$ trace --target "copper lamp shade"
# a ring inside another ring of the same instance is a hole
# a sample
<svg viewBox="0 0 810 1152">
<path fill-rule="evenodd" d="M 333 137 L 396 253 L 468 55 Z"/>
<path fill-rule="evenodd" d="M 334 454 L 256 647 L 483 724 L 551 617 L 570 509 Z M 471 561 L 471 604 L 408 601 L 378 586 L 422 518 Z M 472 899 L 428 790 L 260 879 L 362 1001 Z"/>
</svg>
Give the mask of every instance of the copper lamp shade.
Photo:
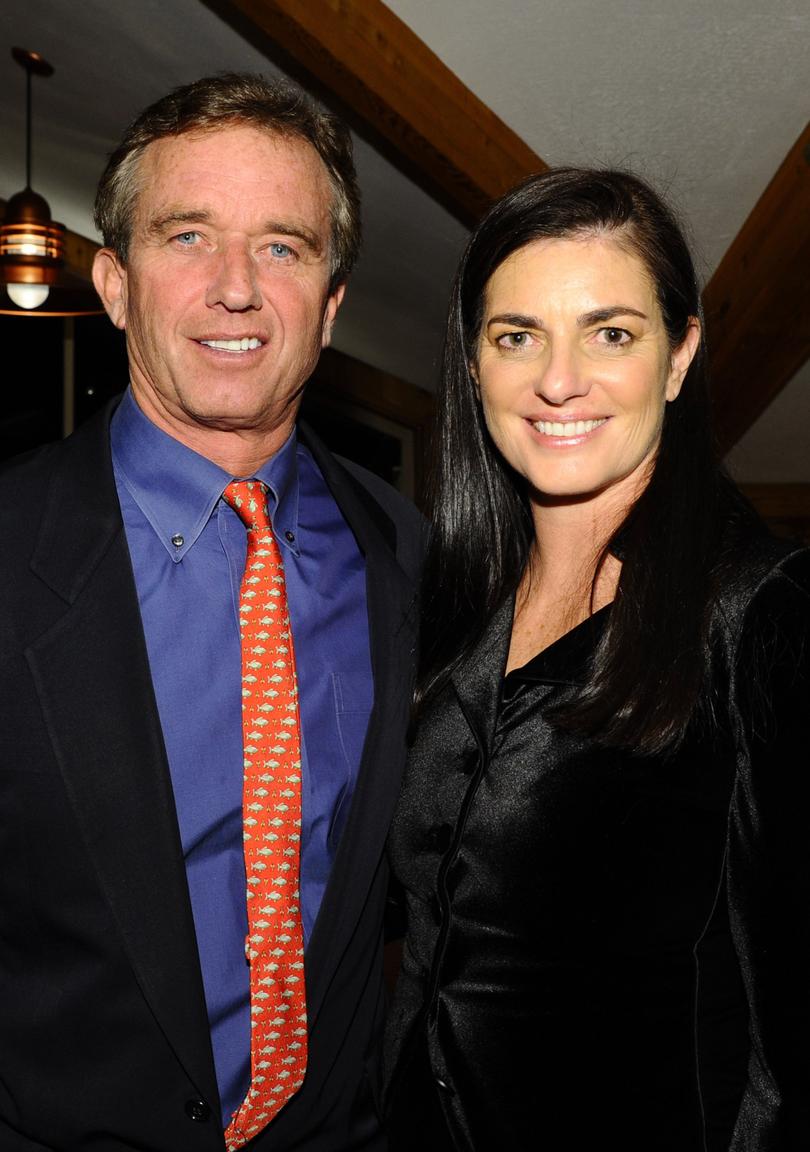
<svg viewBox="0 0 810 1152">
<path fill-rule="evenodd" d="M 64 269 L 64 225 L 52 220 L 48 202 L 30 187 L 31 151 L 31 75 L 50 76 L 54 69 L 39 54 L 13 47 L 11 56 L 26 70 L 27 78 L 26 150 L 26 187 L 8 200 L 5 217 L 0 225 L 0 315 L 31 316 L 70 316 L 102 313 L 103 309 L 91 284 Z"/>
</svg>

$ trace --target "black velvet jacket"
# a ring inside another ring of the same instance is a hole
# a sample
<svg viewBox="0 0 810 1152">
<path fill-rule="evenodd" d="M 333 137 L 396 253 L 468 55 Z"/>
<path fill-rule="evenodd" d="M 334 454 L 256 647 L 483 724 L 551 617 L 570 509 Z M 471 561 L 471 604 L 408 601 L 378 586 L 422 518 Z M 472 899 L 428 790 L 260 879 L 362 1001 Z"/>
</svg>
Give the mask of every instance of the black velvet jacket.
<svg viewBox="0 0 810 1152">
<path fill-rule="evenodd" d="M 675 755 L 652 759 L 600 748 L 584 737 L 551 729 L 545 707 L 582 675 L 609 608 L 572 631 L 504 680 L 513 604 L 500 609 L 475 651 L 424 717 L 416 737 L 390 842 L 394 869 L 406 891 L 409 933 L 387 1038 L 388 1099 L 407 1081 L 411 1054 L 427 1055 L 453 1144 L 462 1150 L 591 1150 L 608 1142 L 629 1152 L 808 1150 L 810 1140 L 810 781 L 805 725 L 810 707 L 810 554 L 769 543 L 749 556 L 715 616 L 714 725 L 695 726 Z"/>
</svg>

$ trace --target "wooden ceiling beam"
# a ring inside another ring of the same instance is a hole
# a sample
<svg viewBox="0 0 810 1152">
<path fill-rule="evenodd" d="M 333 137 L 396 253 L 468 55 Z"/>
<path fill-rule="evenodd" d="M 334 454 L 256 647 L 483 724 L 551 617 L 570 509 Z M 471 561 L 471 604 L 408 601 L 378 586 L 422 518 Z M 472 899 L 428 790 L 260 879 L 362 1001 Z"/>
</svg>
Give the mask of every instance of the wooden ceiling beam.
<svg viewBox="0 0 810 1152">
<path fill-rule="evenodd" d="M 380 0 L 201 0 L 286 72 L 293 74 L 333 105 L 336 97 L 349 122 L 396 165 L 467 226 L 474 224 L 492 201 L 531 173 L 545 170 L 548 166 L 453 74 L 431 50 Z"/>
<path fill-rule="evenodd" d="M 717 431 L 722 452 L 728 451 L 740 439 L 810 356 L 810 123 L 790 151 L 730 247 L 704 292 L 704 302 Z"/>
</svg>

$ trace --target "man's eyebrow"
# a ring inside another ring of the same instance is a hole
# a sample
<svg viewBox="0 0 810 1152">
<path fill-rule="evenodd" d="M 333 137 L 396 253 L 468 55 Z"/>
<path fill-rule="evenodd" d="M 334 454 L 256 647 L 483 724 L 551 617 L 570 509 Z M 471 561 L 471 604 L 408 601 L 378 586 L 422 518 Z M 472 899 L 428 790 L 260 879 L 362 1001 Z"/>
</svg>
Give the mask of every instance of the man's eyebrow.
<svg viewBox="0 0 810 1152">
<path fill-rule="evenodd" d="M 205 224 L 210 223 L 212 218 L 211 213 L 204 209 L 188 210 L 177 209 L 169 211 L 154 217 L 147 223 L 146 228 L 148 234 L 158 236 L 163 234 L 170 228 L 181 225 L 194 223 L 199 224 Z"/>
<path fill-rule="evenodd" d="M 149 235 L 162 236 L 173 227 L 194 224 L 211 224 L 214 218 L 212 213 L 206 209 L 179 209 L 168 211 L 153 218 L 147 225 L 146 230 Z M 268 220 L 263 223 L 262 234 L 267 235 L 279 235 L 299 240 L 303 244 L 316 256 L 322 255 L 324 243 L 317 233 L 302 224 L 273 220 Z"/>
<path fill-rule="evenodd" d="M 264 234 L 276 234 L 300 240 L 315 255 L 321 255 L 324 248 L 324 243 L 317 233 L 302 224 L 282 221 L 269 220 L 264 223 Z"/>
</svg>

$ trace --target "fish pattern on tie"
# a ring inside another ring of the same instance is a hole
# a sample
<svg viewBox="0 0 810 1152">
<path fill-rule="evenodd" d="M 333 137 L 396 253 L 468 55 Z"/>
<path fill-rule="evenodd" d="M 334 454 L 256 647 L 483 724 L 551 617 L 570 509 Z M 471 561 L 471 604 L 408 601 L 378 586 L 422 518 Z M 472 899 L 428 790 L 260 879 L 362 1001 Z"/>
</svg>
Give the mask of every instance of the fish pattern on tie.
<svg viewBox="0 0 810 1152">
<path fill-rule="evenodd" d="M 301 809 L 301 742 L 294 655 L 282 559 L 267 510 L 267 487 L 258 480 L 233 481 L 222 494 L 247 527 L 247 558 L 241 587 L 239 617 L 242 654 L 242 708 L 244 753 L 243 838 L 247 891 L 248 931 L 245 954 L 250 968 L 251 1082 L 245 1099 L 224 1133 L 228 1152 L 234 1152 L 262 1130 L 302 1085 L 306 1071 L 307 1033 L 303 940 L 299 893 Z"/>
</svg>

